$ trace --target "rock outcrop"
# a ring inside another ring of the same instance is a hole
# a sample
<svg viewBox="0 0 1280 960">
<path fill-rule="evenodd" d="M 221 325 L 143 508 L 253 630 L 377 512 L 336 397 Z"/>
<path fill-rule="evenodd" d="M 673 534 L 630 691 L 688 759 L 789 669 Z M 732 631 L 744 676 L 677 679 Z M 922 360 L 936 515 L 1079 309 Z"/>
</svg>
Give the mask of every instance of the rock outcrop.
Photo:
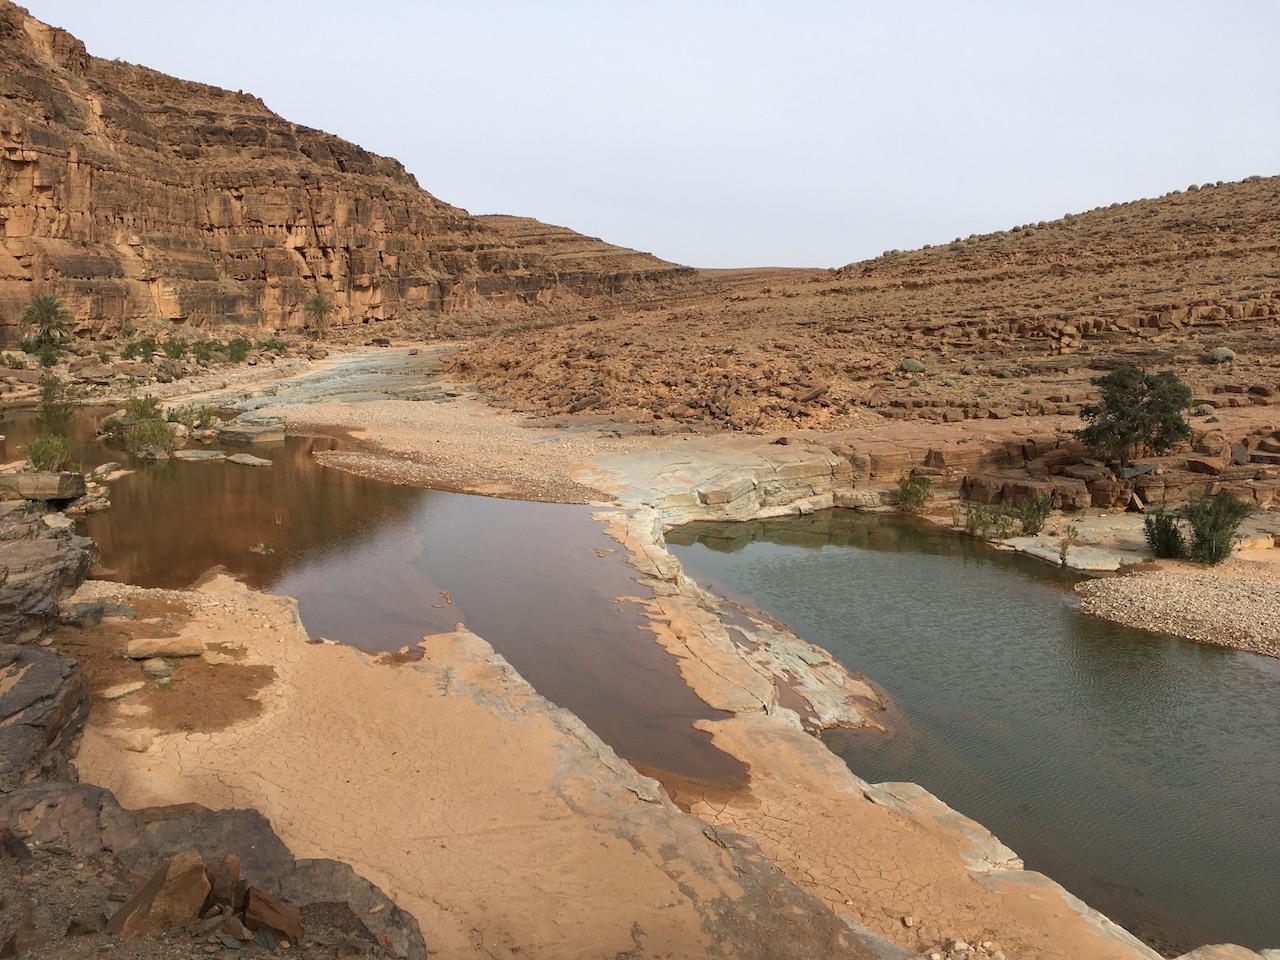
<svg viewBox="0 0 1280 960">
<path fill-rule="evenodd" d="M 0 643 L 29 641 L 59 619 L 58 600 L 73 592 L 85 578 L 96 555 L 96 549 L 91 540 L 76 535 L 64 527 L 54 528 L 45 523 L 39 513 L 31 511 L 29 501 L 0 501 Z"/>
<path fill-rule="evenodd" d="M 318 291 L 334 305 L 333 324 L 548 301 L 563 295 L 615 295 L 634 285 L 677 279 L 691 272 L 653 257 L 532 221 L 493 224 L 432 197 L 397 161 L 275 115 L 258 97 L 181 80 L 141 67 L 91 56 L 79 40 L 0 0 L 0 323 L 12 325 L 34 291 L 57 293 L 86 331 L 107 333 L 157 319 L 203 324 L 230 321 L 280 328 L 303 325 L 302 300 Z"/>
<path fill-rule="evenodd" d="M 90 694 L 77 663 L 39 647 L 0 645 L 0 796 L 31 782 L 51 777 L 66 778 L 71 777 L 70 756 L 89 713 Z"/>
<path fill-rule="evenodd" d="M 122 940 L 159 936 L 182 943 L 187 956 L 194 941 L 198 953 L 210 936 L 272 948 L 285 941 L 302 948 L 301 957 L 367 956 L 426 960 L 426 947 L 417 922 L 376 887 L 344 864 L 329 860 L 295 859 L 261 815 L 249 810 L 210 811 L 194 804 L 139 810 L 123 810 L 109 791 L 86 785 L 55 781 L 28 785 L 0 799 L 0 878 L 15 874 L 13 901 L 0 904 L 0 955 L 6 944 L 28 950 L 75 935 L 79 955 L 97 954 Z"/>
</svg>

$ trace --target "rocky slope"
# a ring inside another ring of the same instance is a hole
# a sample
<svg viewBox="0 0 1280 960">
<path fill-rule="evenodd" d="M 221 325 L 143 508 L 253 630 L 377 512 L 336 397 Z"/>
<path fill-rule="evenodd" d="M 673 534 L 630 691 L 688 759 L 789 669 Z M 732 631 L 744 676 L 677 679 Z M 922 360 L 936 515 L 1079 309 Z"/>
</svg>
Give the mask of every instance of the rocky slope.
<svg viewBox="0 0 1280 960">
<path fill-rule="evenodd" d="M 748 430 L 802 425 L 823 428 L 855 425 L 869 413 L 944 421 L 1074 412 L 1090 392 L 1089 377 L 1120 362 L 1175 367 L 1194 384 L 1199 398 L 1223 405 L 1267 403 L 1280 381 L 1280 361 L 1272 344 L 1280 313 L 1280 177 L 1197 188 L 911 252 L 896 252 L 836 270 L 704 271 L 702 284 L 660 305 L 597 311 L 602 319 L 535 332 L 516 331 L 474 344 L 454 362 L 459 375 L 479 380 L 491 394 L 517 409 L 561 414 L 583 412 Z M 1207 353 L 1218 346 L 1235 352 L 1234 362 L 1210 363 Z"/>
<path fill-rule="evenodd" d="M 517 221 L 519 230 L 473 216 L 424 192 L 398 162 L 277 116 L 257 97 L 178 79 L 141 67 L 91 56 L 76 37 L 31 18 L 22 7 L 0 0 L 0 324 L 12 325 L 34 291 L 54 290 L 85 329 L 108 332 L 158 319 L 201 324 L 225 320 L 281 327 L 302 325 L 301 301 L 318 290 L 336 306 L 334 323 L 441 313 L 622 293 L 633 286 L 675 281 L 691 272 L 653 257 L 532 221 Z"/>
</svg>

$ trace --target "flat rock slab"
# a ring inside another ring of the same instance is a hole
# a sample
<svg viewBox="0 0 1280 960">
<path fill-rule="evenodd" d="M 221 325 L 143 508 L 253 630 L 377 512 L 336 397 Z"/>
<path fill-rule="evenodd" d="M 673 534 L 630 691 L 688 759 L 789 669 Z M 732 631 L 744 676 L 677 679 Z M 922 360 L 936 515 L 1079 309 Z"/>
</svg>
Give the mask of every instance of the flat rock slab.
<svg viewBox="0 0 1280 960">
<path fill-rule="evenodd" d="M 43 500 L 65 500 L 74 499 L 84 495 L 86 487 L 83 475 L 73 472 L 33 471 L 0 475 L 0 490 L 8 491 L 26 499 Z"/>
<path fill-rule="evenodd" d="M 138 691 L 145 687 L 145 681 L 133 681 L 117 684 L 100 691 L 98 695 L 101 699 L 108 700 L 115 700 L 120 699 Z"/>
<path fill-rule="evenodd" d="M 173 459 L 185 461 L 216 461 L 226 459 L 226 455 L 223 451 L 217 450 L 191 449 L 181 449 L 173 453 Z"/>
<path fill-rule="evenodd" d="M 1086 545 L 1076 545 L 1069 549 L 1066 560 L 1066 566 L 1075 570 L 1097 572 L 1117 570 L 1126 563 L 1131 563 L 1138 559 L 1118 550 Z M 1059 546 L 1055 540 L 1045 537 L 1015 537 L 999 542 L 1010 549 L 1046 560 L 1056 564 L 1060 563 Z"/>
<path fill-rule="evenodd" d="M 283 426 L 271 424 L 259 424 L 233 423 L 222 428 L 219 433 L 219 437 L 224 443 L 237 444 L 251 444 L 273 442 L 282 442 L 285 438 L 285 432 Z"/>
<path fill-rule="evenodd" d="M 255 456 L 247 453 L 238 453 L 225 457 L 228 462 L 246 466 L 257 467 L 269 467 L 273 464 L 272 460 Z"/>
<path fill-rule="evenodd" d="M 196 638 L 178 636 L 163 638 L 139 638 L 129 641 L 126 650 L 127 657 L 137 660 L 148 660 L 152 658 L 198 656 L 204 652 L 204 643 Z"/>
</svg>

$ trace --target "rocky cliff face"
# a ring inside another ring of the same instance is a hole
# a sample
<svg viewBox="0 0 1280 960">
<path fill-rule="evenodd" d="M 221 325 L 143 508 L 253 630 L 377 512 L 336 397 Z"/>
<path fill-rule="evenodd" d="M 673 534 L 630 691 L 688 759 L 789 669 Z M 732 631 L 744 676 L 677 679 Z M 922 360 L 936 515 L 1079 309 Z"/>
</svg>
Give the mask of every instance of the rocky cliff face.
<svg viewBox="0 0 1280 960">
<path fill-rule="evenodd" d="M 12 325 L 33 292 L 55 291 L 87 330 L 109 333 L 125 324 L 160 319 L 206 324 L 227 321 L 283 328 L 303 325 L 301 301 L 318 290 L 336 307 L 334 323 L 546 302 L 565 295 L 614 296 L 639 286 L 674 280 L 691 272 L 656 258 L 526 220 L 499 218 L 492 224 L 426 194 L 399 163 L 322 132 L 287 122 L 254 96 L 181 80 L 141 67 L 92 57 L 79 40 L 0 0 L 0 324 Z"/>
</svg>

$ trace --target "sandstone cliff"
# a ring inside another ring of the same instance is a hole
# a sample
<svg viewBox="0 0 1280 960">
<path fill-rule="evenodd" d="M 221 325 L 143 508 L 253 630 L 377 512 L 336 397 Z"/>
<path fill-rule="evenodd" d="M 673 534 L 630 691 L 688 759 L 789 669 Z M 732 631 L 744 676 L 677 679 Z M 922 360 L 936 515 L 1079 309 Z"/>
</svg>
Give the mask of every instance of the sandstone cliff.
<svg viewBox="0 0 1280 960">
<path fill-rule="evenodd" d="M 302 325 L 301 301 L 318 290 L 336 306 L 334 322 L 460 312 L 586 296 L 610 296 L 679 279 L 692 272 L 649 256 L 528 220 L 477 218 L 424 192 L 401 164 L 325 133 L 290 123 L 253 96 L 177 79 L 142 67 L 92 57 L 79 40 L 0 0 L 0 325 L 12 325 L 33 292 L 56 291 L 87 331 L 110 333 L 124 325 L 160 319 L 204 324 L 228 321 L 282 328 Z"/>
</svg>

